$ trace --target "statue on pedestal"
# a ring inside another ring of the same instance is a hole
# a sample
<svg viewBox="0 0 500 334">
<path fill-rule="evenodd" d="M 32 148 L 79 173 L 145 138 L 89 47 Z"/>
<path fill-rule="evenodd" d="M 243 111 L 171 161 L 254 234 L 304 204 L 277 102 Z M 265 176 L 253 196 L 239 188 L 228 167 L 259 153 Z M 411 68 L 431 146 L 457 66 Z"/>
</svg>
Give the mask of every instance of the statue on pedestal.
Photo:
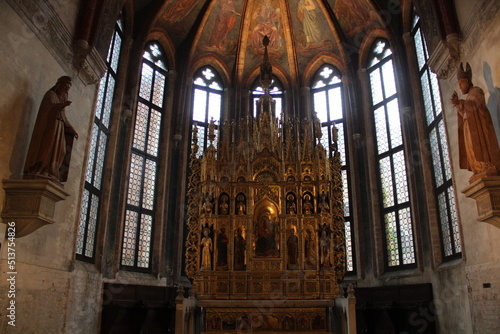
<svg viewBox="0 0 500 334">
<path fill-rule="evenodd" d="M 33 132 L 29 149 L 25 165 L 25 178 L 44 178 L 53 179 L 62 182 L 66 181 L 69 168 L 69 164 L 72 150 L 73 138 L 79 138 L 77 133 L 66 117 L 64 109 L 72 103 L 68 99 L 68 93 L 72 83 L 72 79 L 68 76 L 62 76 L 58 80 L 56 84 L 45 94 L 41 102 Z"/>
<path fill-rule="evenodd" d="M 474 172 L 473 176 L 469 180 L 471 183 L 483 177 L 498 175 L 500 168 L 500 150 L 489 110 L 487 109 L 483 90 L 472 85 L 472 73 L 470 65 L 467 63 L 465 72 L 462 65 L 458 68 L 457 78 L 460 89 L 464 95 L 467 94 L 466 100 L 460 99 L 455 91 L 452 96 L 451 101 L 458 112 L 458 128 L 460 168 Z"/>
</svg>

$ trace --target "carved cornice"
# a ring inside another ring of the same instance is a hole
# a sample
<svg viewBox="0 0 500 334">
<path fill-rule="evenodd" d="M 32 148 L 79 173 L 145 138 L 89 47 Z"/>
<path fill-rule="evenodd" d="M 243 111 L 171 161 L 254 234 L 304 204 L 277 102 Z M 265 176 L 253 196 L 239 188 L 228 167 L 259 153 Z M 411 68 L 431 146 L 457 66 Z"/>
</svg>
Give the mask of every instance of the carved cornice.
<svg viewBox="0 0 500 334">
<path fill-rule="evenodd" d="M 94 47 L 89 50 L 88 45 L 83 51 L 81 43 L 77 43 L 73 46 L 73 40 L 72 33 L 70 32 L 48 0 L 7 0 L 7 2 L 15 11 L 34 34 L 43 44 L 66 73 L 76 72 L 85 84 L 92 84 L 97 82 L 106 70 L 106 66 Z"/>
<path fill-rule="evenodd" d="M 477 1 L 469 17 L 469 19 L 462 30 L 463 40 L 463 54 L 467 56 L 478 46 L 482 39 L 483 32 L 489 27 L 492 22 L 494 17 L 499 13 L 500 7 L 500 3 L 496 0 L 485 0 L 481 1 Z"/>
<path fill-rule="evenodd" d="M 461 54 L 460 50 L 461 46 L 461 41 L 460 37 L 456 34 L 451 34 L 447 36 L 446 41 L 439 41 L 429 59 L 429 65 L 432 71 L 432 72 L 436 73 L 439 79 L 448 79 L 455 71 L 459 63 L 461 58 Z"/>
</svg>

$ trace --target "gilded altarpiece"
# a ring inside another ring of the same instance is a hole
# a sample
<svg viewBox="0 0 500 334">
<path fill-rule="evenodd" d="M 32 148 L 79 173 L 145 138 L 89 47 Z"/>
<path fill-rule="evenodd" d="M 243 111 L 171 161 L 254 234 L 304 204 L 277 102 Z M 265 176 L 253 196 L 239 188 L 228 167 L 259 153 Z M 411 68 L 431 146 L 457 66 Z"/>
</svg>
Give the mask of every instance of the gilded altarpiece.
<svg viewBox="0 0 500 334">
<path fill-rule="evenodd" d="M 274 102 L 267 91 L 257 103 L 257 116 L 239 121 L 225 122 L 218 127 L 217 142 L 215 125 L 212 121 L 208 129 L 210 145 L 201 155 L 198 151 L 197 132 L 194 126 L 190 167 L 191 171 L 188 189 L 188 231 L 186 254 L 186 272 L 194 285 L 199 304 L 204 310 L 204 331 L 210 333 L 244 330 L 262 332 L 284 331 L 311 332 L 327 332 L 328 309 L 339 292 L 338 282 L 345 274 L 345 248 L 343 210 L 343 196 L 339 154 L 334 143 L 327 149 L 319 143 L 322 135 L 318 119 L 285 119 L 281 122 L 275 117 Z M 261 72 L 261 81 L 266 89 L 265 68 Z"/>
</svg>

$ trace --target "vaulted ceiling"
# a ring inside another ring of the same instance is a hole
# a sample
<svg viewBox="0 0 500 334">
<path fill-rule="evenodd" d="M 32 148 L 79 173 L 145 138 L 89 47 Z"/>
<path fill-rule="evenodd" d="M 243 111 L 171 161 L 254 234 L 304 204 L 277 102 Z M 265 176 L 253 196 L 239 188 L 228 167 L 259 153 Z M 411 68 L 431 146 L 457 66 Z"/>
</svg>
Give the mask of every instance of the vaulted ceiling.
<svg viewBox="0 0 500 334">
<path fill-rule="evenodd" d="M 262 59 L 263 51 L 262 40 L 265 34 L 270 37 L 269 54 L 274 67 L 294 80 L 299 78 L 308 64 L 321 53 L 325 53 L 344 64 L 351 61 L 349 47 L 354 44 L 358 45 L 370 30 L 382 27 L 381 8 L 387 6 L 384 1 L 356 0 L 176 0 L 135 0 L 135 10 L 154 21 L 147 29 L 166 31 L 180 61 L 191 62 L 200 57 L 209 55 L 220 60 L 224 63 L 231 75 L 240 79 L 257 68 Z"/>
</svg>

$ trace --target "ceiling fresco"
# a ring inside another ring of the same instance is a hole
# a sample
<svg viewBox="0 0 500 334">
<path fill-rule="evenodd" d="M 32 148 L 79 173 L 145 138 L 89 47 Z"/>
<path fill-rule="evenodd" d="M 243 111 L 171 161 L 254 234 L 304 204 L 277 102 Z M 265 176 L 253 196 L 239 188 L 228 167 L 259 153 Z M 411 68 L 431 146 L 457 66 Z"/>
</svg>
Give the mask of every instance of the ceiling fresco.
<svg viewBox="0 0 500 334">
<path fill-rule="evenodd" d="M 321 53 L 329 53 L 340 59 L 344 59 L 343 43 L 355 37 L 358 33 L 377 25 L 378 17 L 370 0 L 293 0 L 166 0 L 162 7 L 162 12 L 157 16 L 156 25 L 165 28 L 176 48 L 182 45 L 184 52 L 189 52 L 187 59 L 191 60 L 210 54 L 214 54 L 223 61 L 233 74 L 241 78 L 256 70 L 262 58 L 263 52 L 262 39 L 266 34 L 270 40 L 268 50 L 272 64 L 292 77 L 299 76 L 314 57 Z"/>
</svg>

